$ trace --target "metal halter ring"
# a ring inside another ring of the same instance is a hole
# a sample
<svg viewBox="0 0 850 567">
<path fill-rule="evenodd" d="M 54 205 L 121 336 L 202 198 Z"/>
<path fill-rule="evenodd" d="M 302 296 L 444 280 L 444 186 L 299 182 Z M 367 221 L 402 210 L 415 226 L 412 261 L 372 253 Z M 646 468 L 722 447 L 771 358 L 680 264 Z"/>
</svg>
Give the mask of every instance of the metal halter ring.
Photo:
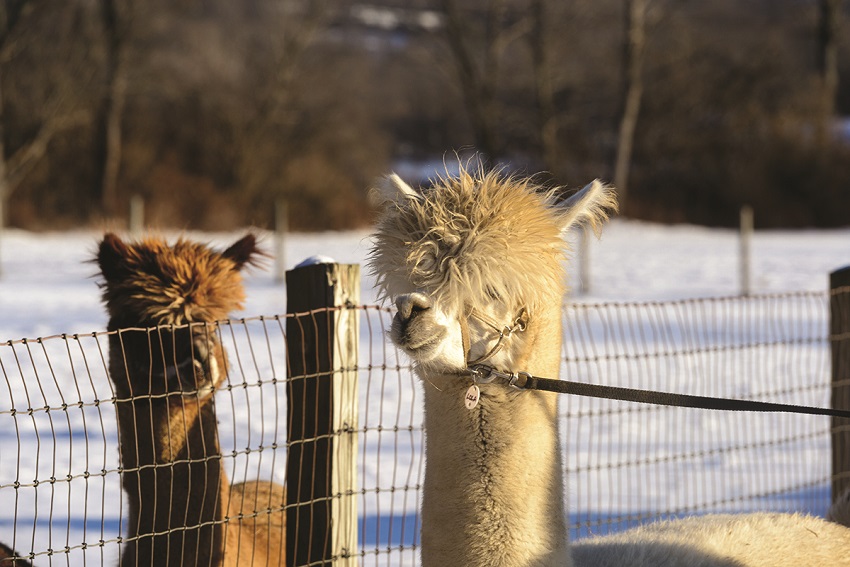
<svg viewBox="0 0 850 567">
<path fill-rule="evenodd" d="M 515 373 L 509 373 L 498 370 L 490 366 L 479 364 L 473 364 L 467 369 L 473 378 L 473 381 L 478 384 L 487 384 L 499 379 L 504 380 L 509 385 L 518 389 L 524 389 L 532 376 L 530 373 L 522 371 Z"/>
</svg>

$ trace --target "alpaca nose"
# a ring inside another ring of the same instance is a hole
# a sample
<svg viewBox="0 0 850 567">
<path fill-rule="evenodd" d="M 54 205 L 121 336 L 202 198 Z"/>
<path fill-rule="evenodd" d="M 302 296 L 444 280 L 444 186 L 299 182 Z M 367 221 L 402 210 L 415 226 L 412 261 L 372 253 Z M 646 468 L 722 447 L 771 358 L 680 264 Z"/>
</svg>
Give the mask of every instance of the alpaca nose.
<svg viewBox="0 0 850 567">
<path fill-rule="evenodd" d="M 166 362 L 165 374 L 168 380 L 177 380 L 171 385 L 187 392 L 196 392 L 203 398 L 213 391 L 223 377 L 222 372 L 222 363 L 226 364 L 224 354 L 215 332 L 203 327 L 176 329 L 170 337 L 165 337 L 163 347 L 167 354 L 165 358 Z"/>
<path fill-rule="evenodd" d="M 225 355 L 215 334 L 209 335 L 196 335 L 193 341 L 191 358 L 195 373 L 195 379 L 196 385 L 201 385 L 205 386 L 210 385 L 216 386 L 221 379 L 219 357 Z"/>
<path fill-rule="evenodd" d="M 399 315 L 402 321 L 406 322 L 412 319 L 420 313 L 431 308 L 432 303 L 429 297 L 421 293 L 416 292 L 399 296 L 396 300 L 396 304 Z"/>
</svg>

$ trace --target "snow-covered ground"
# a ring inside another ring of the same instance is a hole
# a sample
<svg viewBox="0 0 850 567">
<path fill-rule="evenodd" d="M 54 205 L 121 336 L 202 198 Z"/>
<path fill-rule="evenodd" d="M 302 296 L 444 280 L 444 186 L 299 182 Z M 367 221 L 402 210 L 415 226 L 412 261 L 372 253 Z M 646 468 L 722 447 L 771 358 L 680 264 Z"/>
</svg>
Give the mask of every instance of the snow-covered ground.
<svg viewBox="0 0 850 567">
<path fill-rule="evenodd" d="M 616 220 L 609 225 L 600 241 L 590 241 L 591 293 L 581 301 L 659 300 L 734 295 L 739 292 L 738 241 L 736 232 L 690 226 L 668 226 Z M 99 300 L 95 265 L 89 262 L 95 250 L 98 234 L 87 232 L 34 234 L 6 229 L 0 242 L 0 336 L 2 340 L 104 329 L 106 318 Z M 784 231 L 756 232 L 752 246 L 752 292 L 761 293 L 826 289 L 828 272 L 850 264 L 850 229 L 826 231 Z M 343 263 L 364 263 L 369 243 L 368 231 L 356 232 L 288 235 L 285 247 L 286 268 L 290 268 L 309 256 L 321 253 Z M 267 271 L 256 270 L 247 276 L 248 300 L 244 316 L 285 312 L 285 290 L 274 281 L 271 268 Z M 237 238 L 238 234 L 189 234 L 201 240 L 224 245 Z M 363 303 L 374 300 L 369 277 L 363 281 Z M 577 270 L 573 270 L 572 288 L 579 289 Z M 266 236 L 267 249 L 273 250 L 273 235 Z"/>
<path fill-rule="evenodd" d="M 122 515 L 114 416 L 110 406 L 92 403 L 111 396 L 99 350 L 107 347 L 104 339 L 88 336 L 105 328 L 106 317 L 100 301 L 93 255 L 99 234 L 87 232 L 33 234 L 15 230 L 3 232 L 0 248 L 0 356 L 0 484 L 0 540 L 14 544 L 20 550 L 41 552 L 79 546 L 83 540 L 96 549 L 38 556 L 35 564 L 115 564 L 117 544 L 96 545 L 99 540 L 110 541 L 119 535 Z M 368 544 L 363 564 L 413 564 L 416 551 L 375 553 L 391 545 L 414 543 L 417 490 L 386 491 L 386 487 L 415 486 L 421 481 L 421 394 L 393 349 L 385 346 L 381 334 L 387 315 L 369 311 L 371 318 L 360 329 L 376 371 L 361 376 L 361 455 L 358 475 L 367 494 L 363 497 L 361 533 Z M 589 249 L 588 294 L 573 298 L 580 303 L 646 301 L 733 296 L 739 292 L 738 238 L 734 231 L 684 226 L 662 226 L 617 219 Z M 850 264 L 850 230 L 756 232 L 752 244 L 752 293 L 826 290 L 829 272 Z M 592 473 L 580 482 L 610 492 L 613 487 L 629 496 L 615 501 L 600 495 L 575 494 L 576 486 L 569 484 L 575 519 L 583 521 L 616 513 L 643 514 L 648 505 L 680 510 L 677 494 L 699 490 L 707 502 L 721 497 L 725 471 L 741 469 L 737 453 L 728 459 L 709 453 L 692 462 L 682 476 L 629 480 Z M 618 453 L 625 458 L 664 461 L 673 451 L 699 450 L 704 438 L 693 434 L 670 442 L 644 414 L 623 413 L 616 421 L 599 422 L 590 438 L 580 421 L 567 424 L 566 441 L 577 449 L 566 465 L 570 471 L 585 457 L 601 467 L 600 451 Z M 281 392 L 267 385 L 222 391 L 217 399 L 224 452 L 285 440 L 285 429 L 270 430 L 266 421 L 286 406 Z M 368 231 L 288 235 L 284 248 L 287 269 L 309 256 L 322 254 L 343 263 L 364 263 L 369 244 Z M 248 300 L 242 318 L 286 313 L 285 288 L 274 280 L 273 270 L 249 272 L 246 282 Z M 820 464 L 830 449 L 818 443 L 795 442 L 790 455 L 788 445 L 755 448 L 763 463 L 793 461 Z M 282 481 L 281 461 L 238 455 L 224 462 L 232 479 L 270 475 Z M 239 384 L 286 375 L 281 353 L 264 353 L 238 368 Z M 718 423 L 718 417 L 684 413 L 680 417 L 695 431 L 715 431 L 731 442 L 748 428 L 747 422 Z M 246 353 L 255 333 L 268 334 L 261 321 L 234 325 L 228 337 L 230 348 Z M 193 237 L 223 247 L 240 236 L 233 234 L 189 234 Z M 7 341 L 76 333 L 80 337 L 69 342 L 59 339 L 3 345 Z M 59 412 L 25 412 L 26 408 L 59 407 L 81 400 L 88 405 Z M 364 266 L 362 304 L 375 302 L 371 279 Z M 731 392 L 759 393 L 749 382 L 731 385 Z M 682 372 L 702 376 L 703 370 L 676 368 L 669 372 L 671 379 Z M 564 410 L 588 411 L 594 403 L 585 401 Z M 797 403 L 822 403 L 820 391 Z M 815 357 L 822 365 L 823 352 L 802 352 L 801 358 Z M 664 387 L 656 376 L 667 375 L 660 369 L 653 373 L 653 387 Z M 266 248 L 273 251 L 273 235 L 265 235 Z M 735 483 L 758 484 L 744 474 Z M 572 288 L 582 288 L 573 269 Z M 825 488 L 819 484 L 810 490 L 822 496 Z M 625 373 L 617 383 L 628 384 L 629 374 Z M 766 421 L 766 428 L 788 426 Z M 812 473 L 800 466 L 801 477 Z"/>
</svg>

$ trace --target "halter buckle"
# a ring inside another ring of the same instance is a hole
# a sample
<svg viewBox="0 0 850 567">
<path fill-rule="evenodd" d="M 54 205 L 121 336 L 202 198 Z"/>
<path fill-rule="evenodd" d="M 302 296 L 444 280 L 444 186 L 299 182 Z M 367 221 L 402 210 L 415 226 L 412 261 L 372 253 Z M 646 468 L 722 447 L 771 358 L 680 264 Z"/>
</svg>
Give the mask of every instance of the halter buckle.
<svg viewBox="0 0 850 567">
<path fill-rule="evenodd" d="M 513 373 L 510 380 L 509 385 L 515 388 L 520 389 L 525 389 L 529 379 L 533 376 L 529 373 L 524 371 L 518 371 L 520 372 Z"/>
<path fill-rule="evenodd" d="M 488 384 L 498 379 L 510 380 L 512 376 L 499 371 L 492 367 L 482 364 L 473 364 L 467 369 L 476 384 Z"/>
</svg>

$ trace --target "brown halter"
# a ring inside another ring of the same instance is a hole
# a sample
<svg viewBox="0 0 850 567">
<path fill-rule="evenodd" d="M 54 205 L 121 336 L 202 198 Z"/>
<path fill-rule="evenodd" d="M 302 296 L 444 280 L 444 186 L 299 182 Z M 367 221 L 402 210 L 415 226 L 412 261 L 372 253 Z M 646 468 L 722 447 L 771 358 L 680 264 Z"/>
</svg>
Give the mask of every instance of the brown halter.
<svg viewBox="0 0 850 567">
<path fill-rule="evenodd" d="M 526 330 L 528 322 L 528 315 L 526 307 L 522 307 L 517 313 L 511 324 L 502 326 L 496 321 L 487 315 L 479 311 L 474 308 L 470 309 L 468 317 L 461 317 L 460 322 L 462 339 L 464 354 L 468 367 L 478 364 L 495 356 L 505 345 L 514 332 L 521 332 Z M 468 325 L 468 318 L 474 318 L 478 320 L 491 328 L 499 335 L 497 343 L 485 354 L 473 360 L 469 360 L 470 350 L 470 335 Z"/>
</svg>

